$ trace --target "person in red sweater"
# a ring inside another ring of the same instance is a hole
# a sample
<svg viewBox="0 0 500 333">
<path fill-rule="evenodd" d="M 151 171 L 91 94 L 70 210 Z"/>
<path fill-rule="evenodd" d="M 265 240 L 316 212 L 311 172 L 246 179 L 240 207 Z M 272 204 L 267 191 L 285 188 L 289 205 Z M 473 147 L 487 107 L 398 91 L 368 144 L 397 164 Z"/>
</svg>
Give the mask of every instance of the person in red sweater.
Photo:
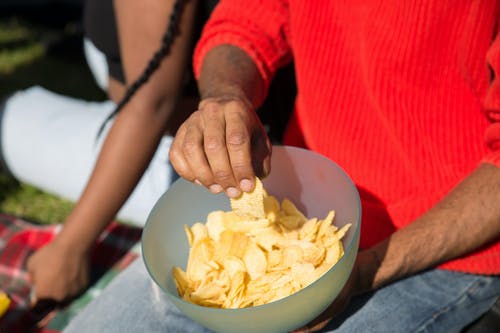
<svg viewBox="0 0 500 333">
<path fill-rule="evenodd" d="M 264 1 L 222 0 L 214 11 L 198 43 L 193 61 L 202 100 L 199 107 L 179 129 L 170 150 L 170 161 L 182 177 L 206 187 L 215 194 L 223 191 L 231 198 L 254 187 L 254 175 L 263 176 L 271 172 L 269 164 L 272 148 L 255 111 L 263 101 L 276 70 L 293 61 L 297 80 L 297 96 L 293 114 L 285 134 L 284 143 L 304 147 L 325 155 L 345 169 L 359 188 L 363 207 L 360 251 L 350 279 L 341 294 L 324 314 L 298 331 L 316 331 L 355 332 L 460 331 L 487 311 L 500 295 L 500 37 L 500 3 L 496 1 L 429 2 L 405 1 L 310 1 L 284 0 Z M 163 320 L 174 310 L 165 303 L 161 307 L 149 306 L 143 290 L 126 296 L 144 298 L 139 313 L 166 330 L 177 327 L 182 320 Z M 109 316 L 109 302 L 119 302 L 111 291 L 80 317 L 80 323 L 92 313 L 94 322 L 99 311 Z M 140 287 L 136 277 L 145 269 L 137 264 L 118 281 L 115 288 L 128 282 Z M 203 330 L 185 318 L 182 323 L 192 331 Z"/>
</svg>

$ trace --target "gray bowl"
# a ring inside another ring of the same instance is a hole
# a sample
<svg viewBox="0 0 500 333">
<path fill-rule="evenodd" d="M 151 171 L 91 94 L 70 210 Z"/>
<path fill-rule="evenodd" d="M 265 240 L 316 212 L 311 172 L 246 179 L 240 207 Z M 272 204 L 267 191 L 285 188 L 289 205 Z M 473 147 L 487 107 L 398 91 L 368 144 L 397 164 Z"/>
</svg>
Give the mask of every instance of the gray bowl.
<svg viewBox="0 0 500 333">
<path fill-rule="evenodd" d="M 274 146 L 271 164 L 272 168 L 271 174 L 262 182 L 269 194 L 276 196 L 280 200 L 286 197 L 292 200 L 307 217 L 324 218 L 330 210 L 335 209 L 334 224 L 340 227 L 350 222 L 352 225 L 343 240 L 345 254 L 332 268 L 319 279 L 302 290 L 283 299 L 259 306 L 237 309 L 219 309 L 200 306 L 187 302 L 179 297 L 172 276 L 172 267 L 178 266 L 185 270 L 189 252 L 189 248 L 183 225 L 191 225 L 197 222 L 205 222 L 208 213 L 215 210 L 230 210 L 229 200 L 224 194 L 214 195 L 204 188 L 181 179 L 177 180 L 158 201 L 151 212 L 144 227 L 142 238 L 142 250 L 144 261 L 150 276 L 182 313 L 193 320 L 214 331 L 235 333 L 258 332 L 288 332 L 305 324 L 323 312 L 337 296 L 345 284 L 351 272 L 358 250 L 360 229 L 361 207 L 358 192 L 348 175 L 334 162 L 314 152 L 298 148 L 283 146 Z"/>
</svg>

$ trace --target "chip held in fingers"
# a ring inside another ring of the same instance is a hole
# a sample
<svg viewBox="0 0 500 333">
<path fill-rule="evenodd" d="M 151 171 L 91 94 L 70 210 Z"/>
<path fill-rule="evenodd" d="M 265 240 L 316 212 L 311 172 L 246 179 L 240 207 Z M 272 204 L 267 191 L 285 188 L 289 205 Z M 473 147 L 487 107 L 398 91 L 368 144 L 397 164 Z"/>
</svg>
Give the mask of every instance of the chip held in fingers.
<svg viewBox="0 0 500 333">
<path fill-rule="evenodd" d="M 231 208 L 233 212 L 240 216 L 254 218 L 258 219 L 265 218 L 264 199 L 267 195 L 267 194 L 260 179 L 255 177 L 255 184 L 254 189 L 250 192 L 243 192 L 239 197 L 230 199 Z"/>
<path fill-rule="evenodd" d="M 185 271 L 178 267 L 174 267 L 173 275 L 179 295 L 185 300 L 199 305 L 218 308 L 241 308 L 260 305 L 275 301 L 288 296 L 304 288 L 319 278 L 331 268 L 343 255 L 342 239 L 350 226 L 350 223 L 339 229 L 333 223 L 335 215 L 333 209 L 322 219 L 317 217 L 307 218 L 290 200 L 285 198 L 280 202 L 265 190 L 260 179 L 256 178 L 256 184 L 253 192 L 243 193 L 239 198 L 231 199 L 231 211 L 214 211 L 208 214 L 206 223 L 196 222 L 191 227 L 185 226 L 186 235 L 190 246 L 190 251 Z"/>
</svg>

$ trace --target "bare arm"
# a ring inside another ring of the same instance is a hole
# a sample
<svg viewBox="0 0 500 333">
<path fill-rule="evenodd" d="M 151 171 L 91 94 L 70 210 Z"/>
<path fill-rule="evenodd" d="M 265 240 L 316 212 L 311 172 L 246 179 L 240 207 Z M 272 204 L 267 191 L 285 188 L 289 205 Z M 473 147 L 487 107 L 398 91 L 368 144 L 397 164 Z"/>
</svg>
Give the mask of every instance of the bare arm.
<svg viewBox="0 0 500 333">
<path fill-rule="evenodd" d="M 269 172 L 269 161 L 271 150 L 269 141 L 254 110 L 262 103 L 265 96 L 263 81 L 258 70 L 252 60 L 239 48 L 228 45 L 223 45 L 213 49 L 207 54 L 202 67 L 199 80 L 199 88 L 202 99 L 198 110 L 180 127 L 170 150 L 170 159 L 175 169 L 182 177 L 205 186 L 215 193 L 224 191 L 231 197 L 238 196 L 242 191 L 250 191 L 253 187 L 254 175 L 264 176 Z"/>
<path fill-rule="evenodd" d="M 379 260 L 372 260 L 370 265 L 361 268 L 363 289 L 374 289 L 398 279 L 435 266 L 468 253 L 488 243 L 500 239 L 500 169 L 490 164 L 483 164 L 464 180 L 440 202 L 410 225 L 396 232 L 387 239 L 374 247 L 370 250 Z"/>
<path fill-rule="evenodd" d="M 110 223 L 133 190 L 150 161 L 164 132 L 177 102 L 186 68 L 191 56 L 192 40 L 196 0 L 192 0 L 187 2 L 181 17 L 179 35 L 175 40 L 170 52 L 163 60 L 159 68 L 118 115 L 104 143 L 96 164 L 88 183 L 80 199 L 64 224 L 64 228 L 52 244 L 34 255 L 29 264 L 31 274 L 39 298 L 52 298 L 60 300 L 76 293 L 85 283 L 82 277 L 67 277 L 65 281 L 56 282 L 64 273 L 56 270 L 67 271 L 71 261 L 86 255 L 104 228 Z M 150 0 L 146 1 L 137 1 L 115 0 L 115 6 L 123 65 L 127 82 L 132 82 L 140 75 L 153 54 L 160 47 L 160 41 L 166 29 L 173 1 Z M 50 273 L 46 267 L 46 261 L 56 262 L 53 258 L 58 252 L 63 254 L 57 268 Z M 85 273 L 73 267 L 80 276 Z"/>
<path fill-rule="evenodd" d="M 255 109 L 263 102 L 265 93 L 261 76 L 256 66 L 246 53 L 237 47 L 229 45 L 222 45 L 210 51 L 207 55 L 203 63 L 198 83 L 201 99 L 218 98 L 226 96 L 233 98 L 238 98 L 245 99 L 250 102 Z"/>
<path fill-rule="evenodd" d="M 175 105 L 182 86 L 182 79 L 189 59 L 192 40 L 195 6 L 195 1 L 189 1 L 183 13 L 180 34 L 175 41 L 171 52 L 163 61 L 160 67 L 117 117 L 106 139 L 87 187 L 67 222 L 64 233 L 84 240 L 82 245 L 88 248 L 111 220 L 128 197 L 144 172 L 162 136 Z M 132 82 L 141 74 L 147 63 L 160 44 L 161 37 L 165 31 L 172 4 L 170 1 L 137 1 L 115 0 L 115 6 L 123 65 L 127 82 Z M 74 231 L 71 224 L 74 218 L 79 226 Z M 83 220 L 88 228 L 79 225 Z"/>
<path fill-rule="evenodd" d="M 352 296 L 376 289 L 395 281 L 415 274 L 426 269 L 433 268 L 447 261 L 462 256 L 499 239 L 500 235 L 500 169 L 490 164 L 483 164 L 474 171 L 436 205 L 410 225 L 397 231 L 388 238 L 371 248 L 359 253 L 352 274 L 343 291 L 332 305 L 321 315 L 306 326 L 295 332 L 311 332 L 321 329 L 335 316 L 342 310 Z"/>
</svg>

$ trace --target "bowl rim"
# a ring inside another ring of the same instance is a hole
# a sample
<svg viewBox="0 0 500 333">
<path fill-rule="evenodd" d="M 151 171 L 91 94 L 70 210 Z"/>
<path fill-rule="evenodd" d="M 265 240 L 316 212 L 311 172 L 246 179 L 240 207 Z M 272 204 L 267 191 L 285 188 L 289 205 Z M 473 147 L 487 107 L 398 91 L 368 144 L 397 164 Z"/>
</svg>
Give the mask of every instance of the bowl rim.
<svg viewBox="0 0 500 333">
<path fill-rule="evenodd" d="M 150 221 L 150 217 L 156 206 L 167 192 L 176 184 L 183 182 L 189 183 L 190 182 L 182 178 L 176 179 L 167 190 L 157 201 L 148 215 L 141 237 L 141 256 L 149 276 L 162 291 L 170 298 L 174 298 L 184 304 L 185 306 L 190 307 L 194 310 L 202 308 L 203 311 L 214 312 L 246 312 L 244 311 L 252 312 L 272 305 L 274 306 L 278 303 L 284 302 L 290 297 L 300 297 L 300 294 L 311 288 L 320 281 L 337 269 L 343 261 L 347 260 L 345 254 L 350 252 L 355 244 L 360 235 L 362 215 L 362 206 L 359 192 L 357 186 L 349 175 L 339 164 L 319 153 L 308 149 L 298 147 L 282 145 L 273 145 L 273 148 L 280 147 L 289 150 L 301 150 L 316 154 L 321 158 L 325 159 L 329 162 L 334 164 L 337 168 L 341 170 L 343 174 L 351 185 L 354 191 L 354 195 L 358 212 L 357 227 L 354 231 L 352 241 L 348 243 L 341 258 L 327 271 L 317 279 L 305 287 L 296 292 L 285 297 L 271 302 L 255 306 L 240 308 L 220 308 L 204 306 L 186 301 L 177 294 L 171 292 L 158 281 L 148 266 L 144 249 L 144 240 L 147 227 Z"/>
</svg>

